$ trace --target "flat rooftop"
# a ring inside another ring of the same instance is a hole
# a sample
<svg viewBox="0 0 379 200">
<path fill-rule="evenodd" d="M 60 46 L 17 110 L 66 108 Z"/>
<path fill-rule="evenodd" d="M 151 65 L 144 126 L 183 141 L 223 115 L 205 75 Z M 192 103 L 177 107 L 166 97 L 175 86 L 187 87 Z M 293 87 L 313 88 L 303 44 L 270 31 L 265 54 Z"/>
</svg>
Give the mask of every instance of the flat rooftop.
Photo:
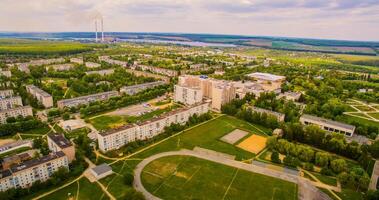
<svg viewBox="0 0 379 200">
<path fill-rule="evenodd" d="M 327 119 L 314 116 L 305 114 L 300 117 L 306 120 L 309 120 L 318 122 L 323 124 L 327 124 L 343 128 L 348 129 L 353 131 L 355 130 L 355 126 L 347 124 L 340 122 L 335 121 Z"/>
<path fill-rule="evenodd" d="M 261 80 L 274 81 L 278 81 L 285 80 L 286 77 L 285 76 L 281 76 L 267 73 L 256 72 L 254 73 L 249 74 L 246 76 L 253 78 L 259 79 Z"/>
<path fill-rule="evenodd" d="M 93 168 L 92 167 L 92 171 L 96 173 L 98 176 L 108 172 L 111 171 L 112 171 L 112 169 L 108 164 L 104 163 L 102 164 L 101 164 Z"/>
<path fill-rule="evenodd" d="M 48 134 L 48 137 L 56 144 L 61 148 L 66 148 L 72 146 L 72 143 L 67 139 L 62 135 L 64 134 Z"/>
</svg>

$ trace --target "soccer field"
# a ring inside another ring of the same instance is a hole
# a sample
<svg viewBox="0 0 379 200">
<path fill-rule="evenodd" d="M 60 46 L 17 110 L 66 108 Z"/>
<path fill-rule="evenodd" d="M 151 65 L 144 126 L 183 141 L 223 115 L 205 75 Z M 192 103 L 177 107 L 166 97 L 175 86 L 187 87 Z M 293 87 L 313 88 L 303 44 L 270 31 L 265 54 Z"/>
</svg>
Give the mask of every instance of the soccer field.
<svg viewBox="0 0 379 200">
<path fill-rule="evenodd" d="M 271 199 L 292 200 L 297 199 L 297 185 L 286 181 L 254 173 L 197 158 L 188 156 L 170 156 L 157 159 L 146 166 L 141 175 L 142 183 L 147 190 L 156 196 L 163 199 L 246 199 L 273 200 Z"/>
</svg>

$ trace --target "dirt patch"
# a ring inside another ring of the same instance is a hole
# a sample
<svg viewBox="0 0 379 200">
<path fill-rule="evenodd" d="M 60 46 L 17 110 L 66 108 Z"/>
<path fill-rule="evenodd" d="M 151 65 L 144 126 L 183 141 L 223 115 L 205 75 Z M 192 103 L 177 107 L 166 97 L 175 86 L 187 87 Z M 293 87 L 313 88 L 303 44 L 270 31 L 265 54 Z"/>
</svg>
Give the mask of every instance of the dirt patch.
<svg viewBox="0 0 379 200">
<path fill-rule="evenodd" d="M 225 135 L 221 138 L 221 141 L 228 142 L 226 143 L 233 144 L 235 143 L 244 137 L 248 134 L 248 132 L 238 129 L 236 129 L 231 132 Z"/>
<path fill-rule="evenodd" d="M 252 135 L 237 145 L 240 148 L 253 153 L 257 154 L 261 151 L 266 147 L 266 140 L 268 139 L 262 136 L 256 135 Z"/>
<path fill-rule="evenodd" d="M 0 139 L 0 146 L 10 143 L 14 142 L 17 140 L 11 139 Z"/>
</svg>

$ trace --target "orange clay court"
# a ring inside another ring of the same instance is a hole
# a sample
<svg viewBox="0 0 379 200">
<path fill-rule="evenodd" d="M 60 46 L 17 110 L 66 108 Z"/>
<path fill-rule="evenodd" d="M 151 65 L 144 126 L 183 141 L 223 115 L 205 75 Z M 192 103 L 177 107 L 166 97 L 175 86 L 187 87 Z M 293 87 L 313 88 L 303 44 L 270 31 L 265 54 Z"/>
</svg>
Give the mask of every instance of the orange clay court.
<svg viewBox="0 0 379 200">
<path fill-rule="evenodd" d="M 237 145 L 240 148 L 253 153 L 257 154 L 265 148 L 266 144 L 266 140 L 267 140 L 265 137 L 257 135 L 254 134 L 243 141 Z"/>
</svg>

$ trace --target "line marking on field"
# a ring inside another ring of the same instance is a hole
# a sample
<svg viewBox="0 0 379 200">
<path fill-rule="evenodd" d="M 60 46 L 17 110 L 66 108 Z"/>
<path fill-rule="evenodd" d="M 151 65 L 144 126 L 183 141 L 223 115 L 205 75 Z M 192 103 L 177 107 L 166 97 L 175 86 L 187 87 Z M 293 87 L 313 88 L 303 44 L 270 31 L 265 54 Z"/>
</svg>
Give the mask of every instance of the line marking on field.
<svg viewBox="0 0 379 200">
<path fill-rule="evenodd" d="M 80 184 L 78 180 L 77 182 L 77 187 L 76 200 L 79 200 Z"/>
<path fill-rule="evenodd" d="M 147 171 L 145 171 L 143 172 L 159 178 L 163 179 L 164 177 L 158 174 L 151 172 Z"/>
<path fill-rule="evenodd" d="M 187 179 L 185 183 L 184 183 L 182 188 L 193 178 L 196 173 L 197 175 L 198 170 L 199 172 L 202 167 L 200 167 L 189 177 L 191 178 Z"/>
<path fill-rule="evenodd" d="M 272 200 L 274 200 L 275 194 L 275 193 L 277 189 L 278 188 L 274 187 L 273 190 Z"/>
<path fill-rule="evenodd" d="M 224 194 L 222 199 L 224 200 L 228 192 L 236 177 L 238 173 L 239 169 L 240 168 L 236 168 L 234 175 L 227 189 Z"/>
</svg>

